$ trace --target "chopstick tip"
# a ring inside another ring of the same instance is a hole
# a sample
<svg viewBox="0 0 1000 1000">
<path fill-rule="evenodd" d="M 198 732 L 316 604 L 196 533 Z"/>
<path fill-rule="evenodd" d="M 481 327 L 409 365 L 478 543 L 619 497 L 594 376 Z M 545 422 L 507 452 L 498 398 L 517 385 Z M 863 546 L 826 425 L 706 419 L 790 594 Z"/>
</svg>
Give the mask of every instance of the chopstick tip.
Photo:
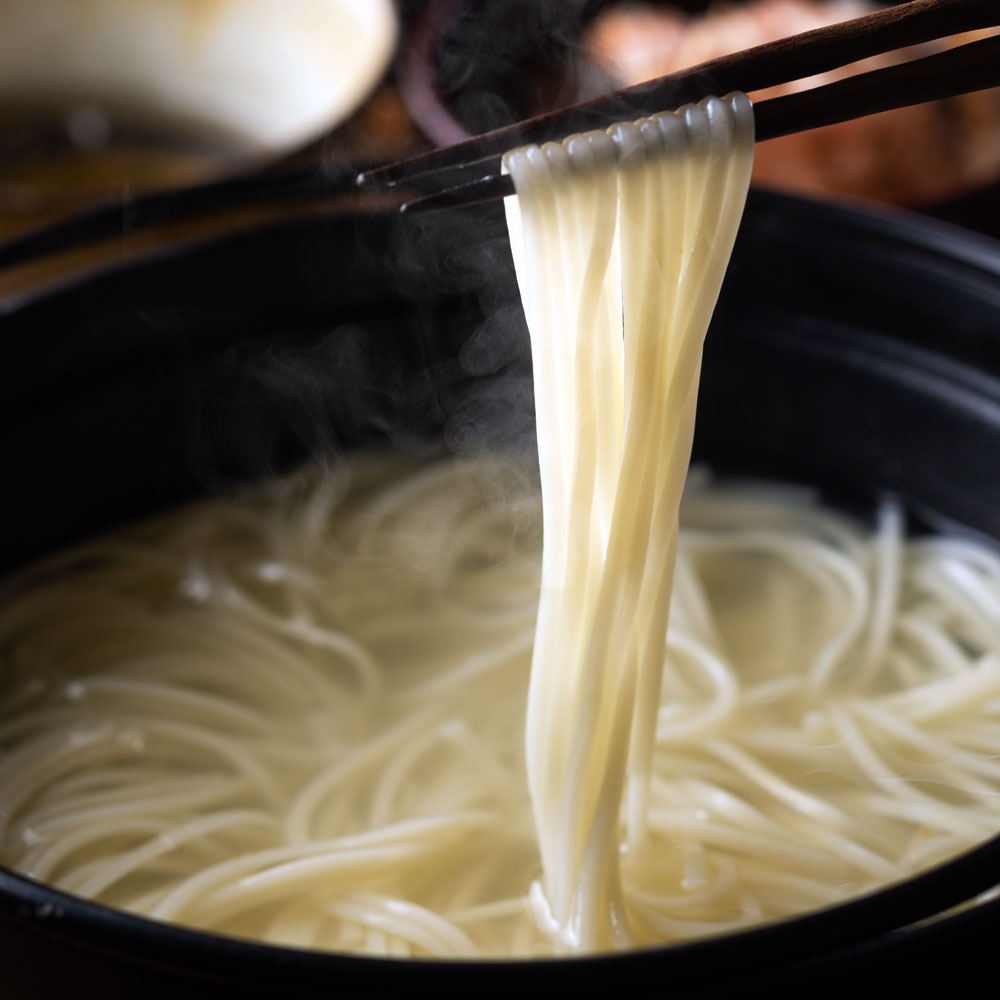
<svg viewBox="0 0 1000 1000">
<path fill-rule="evenodd" d="M 359 172 L 356 176 L 355 182 L 357 187 L 370 187 L 377 186 L 385 188 L 393 188 L 398 186 L 399 181 L 391 175 L 391 167 L 382 166 L 372 168 Z"/>
<path fill-rule="evenodd" d="M 421 215 L 434 210 L 432 206 L 421 205 L 422 203 L 432 199 L 428 196 L 413 199 L 403 203 L 399 208 L 399 215 L 404 217 Z"/>
<path fill-rule="evenodd" d="M 475 181 L 444 189 L 409 200 L 400 207 L 400 215 L 417 216 L 454 208 L 466 208 L 498 201 L 515 193 L 510 175 L 495 174 L 485 176 Z"/>
</svg>

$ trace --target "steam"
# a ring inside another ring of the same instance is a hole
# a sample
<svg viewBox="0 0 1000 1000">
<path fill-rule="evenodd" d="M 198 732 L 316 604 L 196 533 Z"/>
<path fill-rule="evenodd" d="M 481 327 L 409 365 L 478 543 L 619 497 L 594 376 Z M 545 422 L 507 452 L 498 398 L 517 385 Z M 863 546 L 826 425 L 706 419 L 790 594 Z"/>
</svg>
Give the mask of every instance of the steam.
<svg viewBox="0 0 1000 1000">
<path fill-rule="evenodd" d="M 521 453 L 534 449 L 534 407 L 529 344 L 500 205 L 405 219 L 383 214 L 360 215 L 328 238 L 335 248 L 308 265 L 327 300 L 287 328 L 243 336 L 191 376 L 189 434 L 198 479 L 215 492 L 242 481 L 277 475 L 309 457 L 336 456 L 348 448 L 383 445 L 412 452 L 444 447 L 464 456 L 482 451 Z M 444 97 L 472 129 L 487 128 L 522 117 L 560 98 L 552 90 L 579 39 L 580 26 L 592 5 L 584 0 L 474 0 L 440 41 L 437 57 Z M 354 173 L 330 150 L 326 169 Z"/>
<path fill-rule="evenodd" d="M 443 35 L 437 50 L 438 85 L 445 102 L 464 125 L 474 133 L 509 124 L 558 103 L 572 102 L 576 95 L 566 90 L 567 78 L 565 71 L 579 42 L 581 25 L 596 4 L 586 0 L 473 0 Z"/>
<path fill-rule="evenodd" d="M 454 354 L 441 369 L 430 372 L 430 379 L 444 390 L 436 401 L 443 413 L 442 437 L 446 447 L 462 456 L 484 450 L 520 452 L 534 447 L 534 409 L 528 336 L 515 279 L 504 217 L 498 205 L 401 221 L 394 231 L 390 271 L 403 293 L 418 300 L 429 294 L 446 303 L 445 328 L 431 334 L 454 344 Z"/>
<path fill-rule="evenodd" d="M 412 219 L 378 214 L 328 224 L 319 232 L 324 243 L 313 256 L 300 251 L 310 273 L 275 277 L 277 287 L 310 299 L 279 304 L 274 320 L 249 320 L 210 361 L 186 365 L 187 452 L 198 482 L 212 492 L 226 491 L 244 482 L 272 478 L 311 458 L 334 459 L 353 447 L 390 447 L 413 455 L 445 448 L 463 456 L 482 451 L 523 452 L 534 448 L 534 417 L 529 346 L 501 210 L 479 210 Z"/>
</svg>

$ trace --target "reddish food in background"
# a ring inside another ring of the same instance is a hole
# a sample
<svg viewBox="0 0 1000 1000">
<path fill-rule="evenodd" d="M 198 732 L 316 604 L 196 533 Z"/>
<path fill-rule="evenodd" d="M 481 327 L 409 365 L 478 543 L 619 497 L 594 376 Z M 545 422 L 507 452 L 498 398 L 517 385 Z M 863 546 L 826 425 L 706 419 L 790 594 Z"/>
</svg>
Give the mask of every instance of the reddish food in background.
<svg viewBox="0 0 1000 1000">
<path fill-rule="evenodd" d="M 918 205 L 940 201 L 992 181 L 1000 174 L 1000 91 L 993 90 L 898 110 L 758 144 L 753 177 L 755 183 L 806 193 Z M 701 17 L 691 17 L 670 6 L 629 3 L 615 4 L 594 21 L 585 42 L 591 58 L 623 85 L 633 84 L 772 40 L 856 17 L 876 8 L 862 0 L 757 0 L 738 7 L 720 7 Z M 861 61 L 843 70 L 750 95 L 759 99 L 804 89 L 848 75 L 901 61 L 905 57 L 895 54 Z M 942 46 L 925 45 L 905 50 L 907 58 L 929 54 Z M 977 37 L 971 34 L 957 37 L 953 45 Z"/>
</svg>

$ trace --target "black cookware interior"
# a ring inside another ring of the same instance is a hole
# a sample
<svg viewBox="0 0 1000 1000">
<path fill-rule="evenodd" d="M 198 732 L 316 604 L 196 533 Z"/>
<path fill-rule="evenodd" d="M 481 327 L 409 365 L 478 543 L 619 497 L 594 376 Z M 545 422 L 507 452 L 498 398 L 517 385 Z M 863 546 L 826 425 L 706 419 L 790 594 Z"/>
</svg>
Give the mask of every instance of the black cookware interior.
<svg viewBox="0 0 1000 1000">
<path fill-rule="evenodd" d="M 191 496 L 222 491 L 275 474 L 308 456 L 377 443 L 410 449 L 532 447 L 533 431 L 528 350 L 500 213 L 477 211 L 401 223 L 391 218 L 319 219 L 263 229 L 124 268 L 26 302 L 0 315 L 0 451 L 5 469 L 2 568 L 6 572 L 59 545 Z M 1000 539 L 1000 248 L 993 243 L 904 216 L 878 216 L 757 192 L 751 199 L 707 345 L 695 453 L 721 470 L 806 479 L 851 503 L 891 489 L 905 496 L 920 524 L 950 523 Z M 8 997 L 46 997 L 84 978 L 107 996 L 241 995 L 247 997 L 393 996 L 424 990 L 443 996 L 551 989 L 582 994 L 706 996 L 854 982 L 858 975 L 890 970 L 897 984 L 929 981 L 960 964 L 966 980 L 991 976 L 989 943 L 1000 906 L 993 902 L 912 927 L 1000 881 L 1000 842 L 903 885 L 830 911 L 730 937 L 632 955 L 532 963 L 400 963 L 291 951 L 161 926 L 66 897 L 0 869 L 0 973 Z"/>
</svg>

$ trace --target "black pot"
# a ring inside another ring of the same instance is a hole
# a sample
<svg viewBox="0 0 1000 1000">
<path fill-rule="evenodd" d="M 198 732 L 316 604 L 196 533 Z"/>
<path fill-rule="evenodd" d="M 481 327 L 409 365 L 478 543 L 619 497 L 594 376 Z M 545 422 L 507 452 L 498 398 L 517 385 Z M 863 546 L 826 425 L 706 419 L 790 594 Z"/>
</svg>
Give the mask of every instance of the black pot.
<svg viewBox="0 0 1000 1000">
<path fill-rule="evenodd" d="M 6 473 L 0 567 L 6 572 L 60 545 L 183 499 L 271 476 L 313 454 L 378 443 L 409 449 L 533 446 L 529 353 L 500 214 L 479 212 L 404 222 L 382 216 L 316 219 L 252 232 L 117 270 L 26 302 L 0 317 L 0 451 Z M 867 502 L 884 489 L 908 499 L 917 529 L 943 523 L 1000 538 L 1000 245 L 906 216 L 877 216 L 774 195 L 753 195 L 707 344 L 695 454 L 722 469 L 818 482 L 842 503 Z M 86 983 L 88 995 L 108 997 L 384 997 L 425 992 L 442 997 L 499 994 L 718 996 L 861 987 L 861 975 L 890 974 L 895 985 L 993 983 L 992 942 L 1000 901 L 952 910 L 1000 882 L 1000 838 L 936 870 L 851 903 L 739 934 L 627 955 L 528 962 L 382 961 L 265 946 L 161 925 L 69 897 L 0 868 L 0 984 L 10 1000 L 56 996 Z"/>
</svg>

